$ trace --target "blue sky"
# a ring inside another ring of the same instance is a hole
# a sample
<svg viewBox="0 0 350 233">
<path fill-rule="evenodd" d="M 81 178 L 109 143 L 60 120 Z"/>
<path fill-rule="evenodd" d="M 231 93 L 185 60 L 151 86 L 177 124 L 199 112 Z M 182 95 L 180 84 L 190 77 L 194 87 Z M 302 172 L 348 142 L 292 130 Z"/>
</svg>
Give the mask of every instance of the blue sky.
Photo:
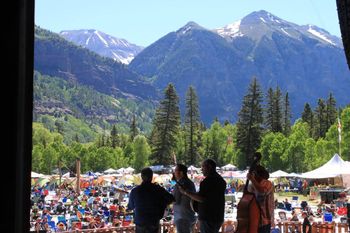
<svg viewBox="0 0 350 233">
<path fill-rule="evenodd" d="M 85 29 L 96 29 L 116 37 L 126 39 L 130 42 L 138 45 L 147 46 L 154 42 L 171 31 L 175 31 L 191 20 L 206 28 L 211 29 L 221 27 L 238 20 L 250 13 L 254 11 L 265 10 L 283 19 L 300 25 L 307 24 L 314 24 L 326 30 L 332 34 L 340 37 L 340 32 L 336 4 L 336 0 L 216 0 L 99 0 L 35 0 L 35 21 L 36 25 L 54 32 L 59 32 L 62 30 Z"/>
</svg>

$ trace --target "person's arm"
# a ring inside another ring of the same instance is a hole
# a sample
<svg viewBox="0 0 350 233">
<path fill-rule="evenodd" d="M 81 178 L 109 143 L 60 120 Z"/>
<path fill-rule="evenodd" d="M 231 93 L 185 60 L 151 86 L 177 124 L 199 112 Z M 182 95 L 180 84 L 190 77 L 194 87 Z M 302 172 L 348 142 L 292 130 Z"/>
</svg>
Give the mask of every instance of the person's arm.
<svg viewBox="0 0 350 233">
<path fill-rule="evenodd" d="M 204 202 L 205 198 L 201 195 L 197 193 L 189 191 L 184 189 L 183 187 L 179 186 L 179 191 L 183 194 L 198 202 Z"/>
<path fill-rule="evenodd" d="M 306 229 L 305 227 L 306 232 L 304 233 L 308 233 L 310 228 L 310 225 L 306 225 Z"/>
<path fill-rule="evenodd" d="M 272 187 L 272 183 L 266 180 L 267 181 L 263 180 L 262 182 L 258 182 L 255 177 L 255 174 L 253 173 L 248 173 L 247 175 L 247 179 L 249 179 L 253 184 L 257 191 L 261 193 L 266 193 L 270 191 Z"/>
<path fill-rule="evenodd" d="M 133 210 L 135 208 L 134 197 L 134 193 L 135 192 L 131 191 L 129 198 L 128 206 L 126 207 L 130 210 Z"/>
</svg>

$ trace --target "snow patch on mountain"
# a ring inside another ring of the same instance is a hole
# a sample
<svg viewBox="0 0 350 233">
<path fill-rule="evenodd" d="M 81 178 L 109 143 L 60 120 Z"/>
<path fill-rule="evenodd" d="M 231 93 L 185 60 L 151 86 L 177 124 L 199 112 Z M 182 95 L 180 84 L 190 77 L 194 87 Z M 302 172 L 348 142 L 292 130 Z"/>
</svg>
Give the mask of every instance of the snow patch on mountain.
<svg viewBox="0 0 350 233">
<path fill-rule="evenodd" d="M 243 36 L 243 34 L 238 30 L 240 30 L 241 20 L 239 20 L 231 24 L 229 24 L 221 28 L 214 30 L 215 31 L 220 35 L 223 37 L 227 36 L 232 37 L 239 36 Z"/>
<path fill-rule="evenodd" d="M 314 29 L 312 25 L 308 25 L 309 27 L 307 31 L 314 35 L 315 36 L 333 45 L 336 45 L 332 40 L 328 38 L 328 37 L 317 30 Z"/>
</svg>

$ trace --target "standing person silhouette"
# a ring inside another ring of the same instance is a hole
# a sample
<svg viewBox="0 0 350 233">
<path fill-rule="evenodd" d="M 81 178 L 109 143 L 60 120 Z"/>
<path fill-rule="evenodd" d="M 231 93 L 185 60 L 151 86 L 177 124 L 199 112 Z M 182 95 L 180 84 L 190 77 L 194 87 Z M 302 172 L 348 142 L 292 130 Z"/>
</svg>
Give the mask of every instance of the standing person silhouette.
<svg viewBox="0 0 350 233">
<path fill-rule="evenodd" d="M 260 165 L 256 165 L 256 166 L 253 172 L 247 174 L 247 179 L 251 180 L 251 184 L 248 188 L 249 191 L 254 193 L 260 210 L 260 220 L 258 229 L 258 233 L 270 233 L 272 227 L 274 227 L 274 201 L 275 203 L 274 194 L 274 186 L 270 180 L 269 182 L 269 173 L 264 167 Z"/>
<path fill-rule="evenodd" d="M 168 205 L 174 201 L 174 197 L 162 187 L 156 184 L 152 184 L 153 172 L 149 167 L 142 169 L 141 174 L 142 181 L 141 185 L 135 187 L 131 191 L 129 198 L 128 209 L 134 210 L 134 222 L 136 226 L 136 233 L 158 233 L 160 221 L 163 218 L 165 209 Z"/>
<path fill-rule="evenodd" d="M 198 202 L 198 217 L 200 225 L 200 233 L 218 233 L 223 223 L 224 219 L 225 197 L 226 183 L 224 179 L 216 172 L 216 162 L 212 159 L 207 159 L 202 162 L 202 172 L 205 178 L 200 184 L 200 188 L 198 193 L 187 190 L 179 187 L 180 192 L 188 196 L 193 200 Z"/>
<path fill-rule="evenodd" d="M 187 171 L 188 170 L 186 166 L 182 164 L 177 164 L 175 168 L 174 174 L 177 184 L 174 189 L 173 193 L 175 200 L 173 207 L 174 211 L 174 222 L 178 233 L 191 233 L 194 225 L 196 221 L 195 213 L 192 209 L 190 204 L 191 200 L 188 196 L 185 195 L 180 192 L 179 185 L 190 192 L 194 192 L 196 191 L 194 183 L 188 178 Z"/>
</svg>

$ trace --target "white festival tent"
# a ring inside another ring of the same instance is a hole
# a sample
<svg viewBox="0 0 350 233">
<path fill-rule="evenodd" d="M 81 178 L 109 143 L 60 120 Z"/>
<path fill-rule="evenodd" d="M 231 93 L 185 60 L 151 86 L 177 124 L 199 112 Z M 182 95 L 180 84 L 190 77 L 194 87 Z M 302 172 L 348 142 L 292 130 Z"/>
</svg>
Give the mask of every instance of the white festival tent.
<svg viewBox="0 0 350 233">
<path fill-rule="evenodd" d="M 110 168 L 106 170 L 102 173 L 109 174 L 111 174 L 119 172 L 118 171 L 112 168 Z"/>
<path fill-rule="evenodd" d="M 227 171 L 233 171 L 237 169 L 237 167 L 236 166 L 231 164 L 227 164 L 227 165 L 221 167 L 222 170 Z"/>
<path fill-rule="evenodd" d="M 43 174 L 37 173 L 32 171 L 31 174 L 31 178 L 40 178 L 46 176 Z"/>
<path fill-rule="evenodd" d="M 337 154 L 335 154 L 329 161 L 320 167 L 314 170 L 304 173 L 302 173 L 299 177 L 311 179 L 320 179 L 327 178 L 342 177 L 343 183 L 345 187 L 349 187 L 350 185 L 350 164 L 345 161 Z"/>
<path fill-rule="evenodd" d="M 278 170 L 270 174 L 270 178 L 274 178 L 285 177 L 290 177 L 290 174 L 286 172 L 281 170 Z"/>
</svg>

